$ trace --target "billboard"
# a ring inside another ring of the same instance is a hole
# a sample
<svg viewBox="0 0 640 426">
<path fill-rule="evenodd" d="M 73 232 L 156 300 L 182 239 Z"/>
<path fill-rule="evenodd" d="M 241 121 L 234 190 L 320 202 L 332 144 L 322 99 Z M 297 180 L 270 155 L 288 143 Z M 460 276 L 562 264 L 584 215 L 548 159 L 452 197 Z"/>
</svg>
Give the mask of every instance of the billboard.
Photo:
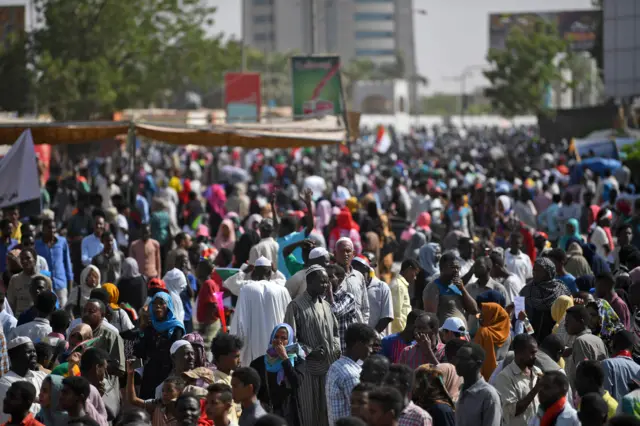
<svg viewBox="0 0 640 426">
<path fill-rule="evenodd" d="M 261 105 L 262 101 L 261 96 L 261 82 L 259 73 L 239 73 L 231 72 L 225 74 L 225 103 L 227 123 L 252 122 L 258 122 L 260 118 Z"/>
<path fill-rule="evenodd" d="M 0 48 L 7 47 L 11 35 L 15 34 L 16 36 L 25 32 L 25 6 L 0 6 Z"/>
<path fill-rule="evenodd" d="M 338 115 L 343 112 L 342 103 L 342 90 L 340 76 L 340 61 L 338 56 L 299 56 L 291 58 L 292 72 L 293 115 L 297 118 L 327 115 Z"/>
<path fill-rule="evenodd" d="M 552 12 L 512 13 L 489 14 L 489 48 L 504 49 L 507 37 L 512 28 L 519 27 L 526 31 L 532 29 L 535 22 L 539 19 L 548 22 L 556 28 L 560 36 L 568 42 L 572 51 L 577 52 L 589 51 L 593 48 L 596 38 L 597 29 L 602 19 L 602 12 L 598 10 L 578 10 L 574 11 Z"/>
</svg>

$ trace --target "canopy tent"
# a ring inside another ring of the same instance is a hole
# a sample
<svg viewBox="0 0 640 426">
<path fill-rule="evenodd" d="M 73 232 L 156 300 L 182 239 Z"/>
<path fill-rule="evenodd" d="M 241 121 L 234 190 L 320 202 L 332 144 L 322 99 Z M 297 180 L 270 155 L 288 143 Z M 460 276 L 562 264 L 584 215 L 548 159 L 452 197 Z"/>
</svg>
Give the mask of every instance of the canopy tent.
<svg viewBox="0 0 640 426">
<path fill-rule="evenodd" d="M 262 123 L 248 124 L 211 126 L 204 128 L 191 128 L 130 122 L 30 123 L 0 124 L 0 144 L 12 145 L 24 130 L 31 129 L 35 143 L 47 143 L 52 145 L 80 143 L 111 138 L 126 134 L 131 127 L 137 135 L 176 145 L 196 145 L 212 147 L 227 146 L 249 148 L 283 148 L 308 147 L 337 144 L 346 141 L 346 129 L 338 123 L 335 118 L 327 117 L 320 120 L 312 120 L 267 124 Z"/>
</svg>

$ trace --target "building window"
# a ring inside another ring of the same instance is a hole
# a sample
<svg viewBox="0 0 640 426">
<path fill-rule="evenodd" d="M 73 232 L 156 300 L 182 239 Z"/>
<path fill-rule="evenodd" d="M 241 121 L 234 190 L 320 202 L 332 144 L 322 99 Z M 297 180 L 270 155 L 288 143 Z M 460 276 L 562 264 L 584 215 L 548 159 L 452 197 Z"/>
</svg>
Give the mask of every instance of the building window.
<svg viewBox="0 0 640 426">
<path fill-rule="evenodd" d="M 272 6 L 273 4 L 273 0 L 253 0 L 253 4 L 256 5 L 267 5 Z"/>
<path fill-rule="evenodd" d="M 272 32 L 262 32 L 258 33 L 255 33 L 253 38 L 255 42 L 270 41 L 274 40 L 274 33 Z"/>
<path fill-rule="evenodd" d="M 390 21 L 394 19 L 394 15 L 391 13 L 355 13 L 354 17 L 355 21 Z"/>
<path fill-rule="evenodd" d="M 395 54 L 395 50 L 391 49 L 356 49 L 356 56 L 394 56 Z"/>
<path fill-rule="evenodd" d="M 268 23 L 272 23 L 273 19 L 273 16 L 271 15 L 256 15 L 258 16 L 254 16 L 253 19 L 254 24 Z"/>
<path fill-rule="evenodd" d="M 366 39 L 387 38 L 393 38 L 394 36 L 394 32 L 390 31 L 357 31 L 355 34 L 356 39 Z"/>
</svg>

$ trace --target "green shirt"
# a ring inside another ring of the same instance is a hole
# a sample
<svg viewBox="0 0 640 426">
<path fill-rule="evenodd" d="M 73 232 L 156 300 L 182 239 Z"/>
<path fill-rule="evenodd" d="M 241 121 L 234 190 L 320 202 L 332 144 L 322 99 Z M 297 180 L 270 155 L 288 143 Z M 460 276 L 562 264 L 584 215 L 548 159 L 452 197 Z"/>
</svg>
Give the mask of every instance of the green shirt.
<svg viewBox="0 0 640 426">
<path fill-rule="evenodd" d="M 298 261 L 294 255 L 293 254 L 289 254 L 285 259 L 285 264 L 291 276 L 295 274 L 301 270 L 304 269 L 304 264 Z"/>
</svg>

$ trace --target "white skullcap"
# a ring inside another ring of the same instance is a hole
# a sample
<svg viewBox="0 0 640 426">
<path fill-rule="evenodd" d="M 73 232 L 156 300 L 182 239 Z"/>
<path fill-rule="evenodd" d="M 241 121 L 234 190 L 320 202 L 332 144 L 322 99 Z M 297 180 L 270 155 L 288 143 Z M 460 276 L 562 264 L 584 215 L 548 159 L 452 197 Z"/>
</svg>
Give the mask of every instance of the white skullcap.
<svg viewBox="0 0 640 426">
<path fill-rule="evenodd" d="M 340 237 L 342 238 L 338 239 L 335 245 L 336 249 L 339 245 L 343 245 L 344 244 L 349 246 L 353 249 L 354 248 L 353 243 L 351 239 L 347 237 Z"/>
<path fill-rule="evenodd" d="M 191 345 L 188 341 L 184 340 L 177 340 L 171 345 L 170 350 L 170 355 L 172 355 L 176 353 L 181 347 L 186 346 L 186 345 L 191 346 Z"/>
<path fill-rule="evenodd" d="M 309 260 L 316 259 L 322 257 L 323 257 L 329 254 L 327 250 L 325 248 L 321 247 L 317 247 L 312 250 L 311 251 L 309 255 Z"/>
<path fill-rule="evenodd" d="M 313 265 L 308 268 L 307 269 L 305 273 L 305 278 L 306 278 L 312 273 L 319 271 L 324 271 L 325 269 L 325 268 L 319 265 Z"/>
<path fill-rule="evenodd" d="M 269 267 L 273 264 L 272 263 L 269 259 L 263 256 L 259 258 L 256 261 L 254 266 L 257 267 Z"/>
<path fill-rule="evenodd" d="M 10 350 L 24 344 L 31 343 L 33 343 L 31 339 L 28 337 L 24 336 L 20 336 L 9 341 L 7 345 L 7 349 Z"/>
</svg>

